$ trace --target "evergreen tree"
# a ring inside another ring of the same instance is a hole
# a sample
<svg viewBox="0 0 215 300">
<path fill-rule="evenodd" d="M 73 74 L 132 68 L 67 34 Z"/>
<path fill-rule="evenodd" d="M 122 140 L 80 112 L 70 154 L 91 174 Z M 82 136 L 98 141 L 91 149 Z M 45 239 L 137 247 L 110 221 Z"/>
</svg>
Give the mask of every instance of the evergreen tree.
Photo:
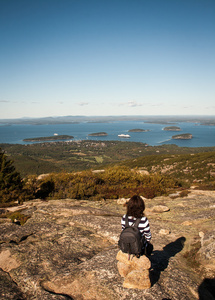
<svg viewBox="0 0 215 300">
<path fill-rule="evenodd" d="M 2 150 L 0 147 L 0 203 L 11 202 L 18 200 L 19 202 L 21 199 L 22 190 L 23 188 L 23 184 L 22 179 L 19 173 L 18 173 L 13 165 L 13 161 L 8 159 L 6 155 Z"/>
</svg>

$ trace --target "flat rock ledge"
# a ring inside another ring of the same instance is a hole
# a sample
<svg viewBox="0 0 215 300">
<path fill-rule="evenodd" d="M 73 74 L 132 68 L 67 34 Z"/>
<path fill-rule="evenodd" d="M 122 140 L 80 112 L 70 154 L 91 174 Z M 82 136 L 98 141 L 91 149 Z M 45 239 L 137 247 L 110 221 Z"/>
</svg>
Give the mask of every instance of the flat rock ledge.
<svg viewBox="0 0 215 300">
<path fill-rule="evenodd" d="M 120 220 L 125 211 L 125 207 L 114 200 L 89 201 L 70 199 L 42 201 L 38 200 L 26 202 L 21 206 L 7 209 L 11 211 L 19 210 L 30 217 L 22 227 L 2 218 L 0 224 L 0 299 L 15 300 L 64 300 L 68 299 L 81 300 L 132 300 L 136 299 L 151 300 L 172 299 L 177 300 L 214 299 L 215 250 L 215 224 L 214 220 L 215 198 L 215 192 L 199 191 L 192 190 L 187 197 L 172 199 L 168 197 L 159 197 L 145 201 L 146 205 L 146 214 L 149 219 L 153 240 L 154 250 L 149 260 L 140 259 L 136 262 L 135 258 L 129 263 L 120 256 L 117 242 L 121 231 Z M 169 208 L 162 210 L 154 207 L 163 206 Z"/>
</svg>

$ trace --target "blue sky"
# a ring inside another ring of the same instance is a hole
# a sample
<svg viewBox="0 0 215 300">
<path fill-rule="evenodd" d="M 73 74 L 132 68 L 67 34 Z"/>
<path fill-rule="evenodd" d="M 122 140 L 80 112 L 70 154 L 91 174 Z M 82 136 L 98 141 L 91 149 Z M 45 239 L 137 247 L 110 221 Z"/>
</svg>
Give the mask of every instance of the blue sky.
<svg viewBox="0 0 215 300">
<path fill-rule="evenodd" d="M 40 117 L 51 116 L 79 115 L 215 115 L 215 0 L 36 0 L 0 0 L 0 118 Z"/>
</svg>

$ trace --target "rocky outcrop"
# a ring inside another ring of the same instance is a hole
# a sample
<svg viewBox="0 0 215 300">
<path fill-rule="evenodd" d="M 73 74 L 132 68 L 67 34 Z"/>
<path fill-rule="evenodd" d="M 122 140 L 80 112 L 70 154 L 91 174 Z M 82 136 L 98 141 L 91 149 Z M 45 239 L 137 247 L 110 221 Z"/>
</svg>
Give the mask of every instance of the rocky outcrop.
<svg viewBox="0 0 215 300">
<path fill-rule="evenodd" d="M 142 287 L 145 279 L 142 270 L 133 268 L 124 278 L 119 274 L 116 257 L 119 250 L 117 244 L 121 229 L 120 222 L 121 216 L 125 211 L 125 207 L 114 200 L 88 201 L 80 201 L 68 199 L 63 200 L 37 201 L 30 201 L 17 208 L 30 217 L 22 227 L 0 218 L 0 299 L 28 299 L 48 300 L 53 299 L 78 299 L 83 300 L 108 299 L 142 299 L 146 300 L 157 299 L 200 299 L 213 299 L 214 269 L 214 227 L 215 192 L 199 191 L 192 190 L 187 197 L 180 198 L 160 197 L 145 200 L 146 206 L 146 213 L 150 223 L 153 239 L 154 250 L 150 258 L 150 268 L 147 272 L 150 278 L 150 287 L 141 289 L 137 288 L 137 279 L 141 280 Z M 6 209 L 11 211 L 18 210 L 14 207 Z M 121 269 L 122 275 L 127 273 Z M 162 211 L 161 206 L 167 207 Z M 154 208 L 160 206 L 160 210 Z"/>
<path fill-rule="evenodd" d="M 124 278 L 123 287 L 127 288 L 140 289 L 147 289 L 151 287 L 150 275 L 149 270 L 151 267 L 151 263 L 149 259 L 144 255 L 138 258 L 136 256 L 132 256 L 132 254 L 129 258 L 128 254 L 124 253 L 120 250 L 117 254 L 116 259 L 118 260 L 117 267 L 120 275 Z"/>
</svg>

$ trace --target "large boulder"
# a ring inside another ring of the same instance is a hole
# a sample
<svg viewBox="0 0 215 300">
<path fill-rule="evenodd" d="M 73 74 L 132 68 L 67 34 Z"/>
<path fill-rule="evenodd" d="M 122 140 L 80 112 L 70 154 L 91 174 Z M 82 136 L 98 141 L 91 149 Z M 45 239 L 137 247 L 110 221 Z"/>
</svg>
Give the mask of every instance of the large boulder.
<svg viewBox="0 0 215 300">
<path fill-rule="evenodd" d="M 123 287 L 128 288 L 143 289 L 147 289 L 151 287 L 150 275 L 149 270 L 151 266 L 151 262 L 150 261 L 145 255 L 141 256 L 138 258 L 135 256 L 124 253 L 120 250 L 117 254 L 116 258 L 118 261 L 117 265 L 118 271 L 121 276 L 125 278 L 123 283 Z"/>
</svg>

